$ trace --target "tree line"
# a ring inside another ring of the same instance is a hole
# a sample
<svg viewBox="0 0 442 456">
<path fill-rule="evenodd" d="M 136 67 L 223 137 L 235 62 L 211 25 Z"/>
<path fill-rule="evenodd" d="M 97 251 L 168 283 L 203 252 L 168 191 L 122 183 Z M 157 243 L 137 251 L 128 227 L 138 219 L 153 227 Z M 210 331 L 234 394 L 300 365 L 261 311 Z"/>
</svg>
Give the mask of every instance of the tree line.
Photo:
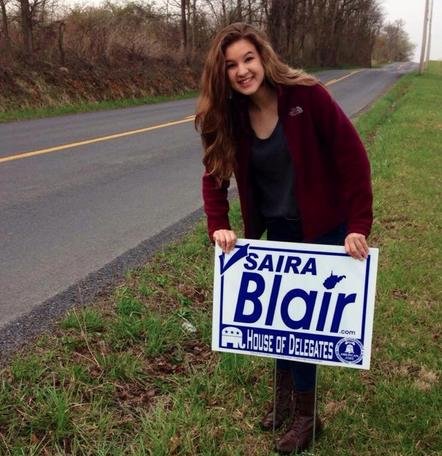
<svg viewBox="0 0 442 456">
<path fill-rule="evenodd" d="M 379 63 L 409 59 L 414 48 L 403 28 L 404 22 L 384 23 L 380 0 L 179 0 L 115 2 L 107 1 L 97 7 L 80 7 L 64 8 L 55 0 L 0 0 L 0 66 L 12 65 L 17 62 L 33 63 L 41 61 L 63 66 L 76 64 L 93 65 L 97 64 L 126 66 L 137 62 L 155 59 L 171 59 L 199 68 L 211 39 L 218 29 L 232 22 L 245 21 L 255 25 L 267 33 L 278 53 L 293 66 L 316 67 L 332 67 L 342 65 L 354 65 L 371 66 L 373 62 Z"/>
</svg>

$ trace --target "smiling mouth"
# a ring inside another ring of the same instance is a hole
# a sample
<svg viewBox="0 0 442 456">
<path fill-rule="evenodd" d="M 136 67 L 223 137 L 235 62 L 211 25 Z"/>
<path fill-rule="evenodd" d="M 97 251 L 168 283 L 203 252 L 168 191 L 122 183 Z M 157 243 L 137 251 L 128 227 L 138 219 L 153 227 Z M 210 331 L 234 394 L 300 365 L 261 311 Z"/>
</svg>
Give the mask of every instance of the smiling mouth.
<svg viewBox="0 0 442 456">
<path fill-rule="evenodd" d="M 252 82 L 253 77 L 252 79 L 252 77 L 251 77 L 238 81 L 238 84 L 241 86 L 246 86 L 251 82 Z"/>
</svg>

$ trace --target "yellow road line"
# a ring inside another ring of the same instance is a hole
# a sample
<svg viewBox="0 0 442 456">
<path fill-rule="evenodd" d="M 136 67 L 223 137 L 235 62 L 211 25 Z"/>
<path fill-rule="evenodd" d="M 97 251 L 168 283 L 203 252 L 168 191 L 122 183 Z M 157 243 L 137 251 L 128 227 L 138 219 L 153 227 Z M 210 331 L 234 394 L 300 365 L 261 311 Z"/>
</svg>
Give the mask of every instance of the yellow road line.
<svg viewBox="0 0 442 456">
<path fill-rule="evenodd" d="M 331 80 L 324 84 L 327 86 L 334 84 L 343 80 L 357 73 L 364 71 L 364 69 L 357 69 L 359 70 L 355 70 L 337 79 L 335 79 Z"/>
<path fill-rule="evenodd" d="M 168 122 L 163 124 L 153 126 L 135 130 L 115 134 L 67 144 L 52 147 L 29 152 L 25 152 L 6 157 L 0 158 L 0 163 L 2 163 L 45 154 L 67 149 L 109 140 L 111 140 L 137 134 L 151 131 L 167 127 L 186 123 L 194 120 L 194 116 L 189 116 L 181 120 Z"/>
<path fill-rule="evenodd" d="M 135 130 L 99 137 L 73 143 L 71 143 L 33 151 L 20 153 L 6 157 L 0 158 L 0 164 L 3 163 L 12 161 L 36 156 L 50 153 L 91 144 L 120 138 L 133 135 L 181 124 L 193 121 L 196 116 L 190 115 L 181 120 L 168 122 L 163 124 L 153 126 Z M 328 86 L 334 84 L 364 70 L 362 68 L 351 72 L 339 78 L 328 81 L 325 85 Z"/>
</svg>

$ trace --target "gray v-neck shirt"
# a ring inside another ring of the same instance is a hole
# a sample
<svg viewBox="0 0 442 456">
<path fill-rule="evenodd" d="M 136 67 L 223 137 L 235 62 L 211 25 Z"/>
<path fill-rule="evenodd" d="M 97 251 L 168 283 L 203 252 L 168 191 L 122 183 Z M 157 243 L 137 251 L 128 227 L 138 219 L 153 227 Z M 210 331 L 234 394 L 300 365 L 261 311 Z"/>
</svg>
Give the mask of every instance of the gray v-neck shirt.
<svg viewBox="0 0 442 456">
<path fill-rule="evenodd" d="M 255 134 L 252 145 L 251 166 L 254 189 L 258 196 L 259 205 L 261 213 L 265 218 L 277 218 L 281 217 L 297 219 L 298 213 L 297 206 L 294 195 L 294 172 L 292 160 L 283 128 L 282 124 L 279 119 L 274 130 L 268 138 L 264 139 L 258 138 Z"/>
</svg>

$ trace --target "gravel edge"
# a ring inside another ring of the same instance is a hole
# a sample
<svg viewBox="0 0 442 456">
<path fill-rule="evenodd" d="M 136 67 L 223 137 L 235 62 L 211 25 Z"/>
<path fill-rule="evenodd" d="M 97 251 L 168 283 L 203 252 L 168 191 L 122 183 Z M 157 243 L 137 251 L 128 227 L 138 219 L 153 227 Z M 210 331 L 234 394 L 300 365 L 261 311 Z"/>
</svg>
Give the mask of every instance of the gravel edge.
<svg viewBox="0 0 442 456">
<path fill-rule="evenodd" d="M 184 218 L 119 256 L 98 270 L 89 274 L 63 291 L 36 306 L 33 310 L 0 328 L 0 366 L 5 365 L 13 354 L 24 346 L 30 343 L 40 334 L 52 328 L 55 324 L 67 311 L 75 306 L 91 304 L 98 295 L 112 291 L 118 281 L 124 278 L 124 274 L 129 270 L 142 266 L 157 252 L 171 242 L 179 239 L 192 229 L 204 214 L 202 207 Z"/>
</svg>

